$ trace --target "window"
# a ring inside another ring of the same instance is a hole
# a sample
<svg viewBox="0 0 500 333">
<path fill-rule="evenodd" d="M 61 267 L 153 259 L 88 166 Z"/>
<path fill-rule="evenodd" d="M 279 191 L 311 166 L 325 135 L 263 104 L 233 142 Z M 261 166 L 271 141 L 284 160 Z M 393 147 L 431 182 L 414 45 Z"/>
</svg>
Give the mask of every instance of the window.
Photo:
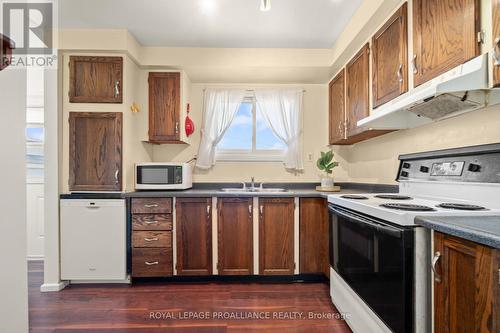
<svg viewBox="0 0 500 333">
<path fill-rule="evenodd" d="M 26 155 L 27 179 L 28 183 L 43 183 L 44 177 L 44 96 L 43 98 L 44 90 L 44 77 L 43 69 L 37 68 L 28 69 L 27 78 L 27 109 L 26 118 L 27 122 L 26 127 Z"/>
<path fill-rule="evenodd" d="M 286 145 L 274 134 L 265 121 L 261 113 L 257 110 L 254 98 L 246 98 L 241 104 L 230 126 L 217 146 L 216 156 L 217 160 L 233 161 L 282 161 Z"/>
</svg>

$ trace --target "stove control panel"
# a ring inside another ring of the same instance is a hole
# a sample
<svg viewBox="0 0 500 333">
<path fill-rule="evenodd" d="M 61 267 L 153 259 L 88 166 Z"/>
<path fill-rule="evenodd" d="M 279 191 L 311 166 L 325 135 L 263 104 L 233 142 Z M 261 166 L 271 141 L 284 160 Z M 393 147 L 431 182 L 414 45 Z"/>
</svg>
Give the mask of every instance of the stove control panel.
<svg viewBox="0 0 500 333">
<path fill-rule="evenodd" d="M 403 155 L 400 158 L 400 165 L 397 180 L 422 180 L 448 182 L 468 182 L 491 183 L 500 183 L 500 144 L 479 146 L 478 151 L 473 149 L 477 147 L 472 147 L 432 152 Z M 491 147 L 491 151 L 485 149 Z"/>
</svg>

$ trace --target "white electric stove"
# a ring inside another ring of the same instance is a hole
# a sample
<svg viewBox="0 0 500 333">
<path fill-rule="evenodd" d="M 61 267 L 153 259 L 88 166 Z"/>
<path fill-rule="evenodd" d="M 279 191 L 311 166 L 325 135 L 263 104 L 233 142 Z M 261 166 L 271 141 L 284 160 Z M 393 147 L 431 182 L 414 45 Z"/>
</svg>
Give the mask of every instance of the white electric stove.
<svg viewBox="0 0 500 333">
<path fill-rule="evenodd" d="M 349 314 L 347 320 L 353 332 L 431 332 L 430 232 L 414 224 L 416 216 L 483 216 L 500 214 L 500 144 L 486 145 L 404 155 L 400 156 L 400 166 L 396 177 L 399 184 L 399 193 L 337 195 L 329 195 L 330 233 L 331 296 L 334 303 L 340 311 Z"/>
</svg>

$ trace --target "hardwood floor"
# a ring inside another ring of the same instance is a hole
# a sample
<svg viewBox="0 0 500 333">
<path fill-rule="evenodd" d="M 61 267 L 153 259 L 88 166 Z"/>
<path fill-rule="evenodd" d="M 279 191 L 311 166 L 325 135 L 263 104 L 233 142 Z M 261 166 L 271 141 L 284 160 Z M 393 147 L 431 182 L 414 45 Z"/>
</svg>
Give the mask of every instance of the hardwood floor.
<svg viewBox="0 0 500 333">
<path fill-rule="evenodd" d="M 117 333 L 121 332 L 142 333 L 154 333 L 167 332 L 180 333 L 195 332 L 199 333 L 252 332 L 284 332 L 288 333 L 303 332 L 351 332 L 345 322 L 338 318 L 339 314 L 330 301 L 328 286 L 320 283 L 289 283 L 285 284 L 269 283 L 170 283 L 145 283 L 130 285 L 72 285 L 58 293 L 40 293 L 39 288 L 43 280 L 43 263 L 32 261 L 29 265 L 29 299 L 30 333 Z M 194 313 L 209 312 L 209 319 L 187 319 L 188 312 Z M 304 318 L 276 318 L 276 316 L 291 316 L 300 311 Z M 324 318 L 307 319 L 310 312 L 316 315 L 330 316 L 330 319 Z M 246 319 L 251 315 L 263 317 L 269 315 L 271 319 Z M 236 319 L 219 318 L 227 315 L 240 317 Z M 149 318 L 156 315 L 159 319 Z M 174 320 L 167 316 L 175 316 Z"/>
</svg>

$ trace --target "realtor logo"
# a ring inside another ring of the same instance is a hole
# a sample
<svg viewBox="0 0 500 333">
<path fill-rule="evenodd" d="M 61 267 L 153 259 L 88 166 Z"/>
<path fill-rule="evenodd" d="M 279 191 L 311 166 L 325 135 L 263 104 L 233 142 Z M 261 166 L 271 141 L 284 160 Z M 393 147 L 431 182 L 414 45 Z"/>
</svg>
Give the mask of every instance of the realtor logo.
<svg viewBox="0 0 500 333">
<path fill-rule="evenodd" d="M 52 54 L 53 40 L 53 3 L 34 3 L 8 2 L 3 4 L 2 8 L 3 28 L 3 34 L 10 37 L 15 44 L 14 54 L 20 55 L 37 54 Z"/>
</svg>

